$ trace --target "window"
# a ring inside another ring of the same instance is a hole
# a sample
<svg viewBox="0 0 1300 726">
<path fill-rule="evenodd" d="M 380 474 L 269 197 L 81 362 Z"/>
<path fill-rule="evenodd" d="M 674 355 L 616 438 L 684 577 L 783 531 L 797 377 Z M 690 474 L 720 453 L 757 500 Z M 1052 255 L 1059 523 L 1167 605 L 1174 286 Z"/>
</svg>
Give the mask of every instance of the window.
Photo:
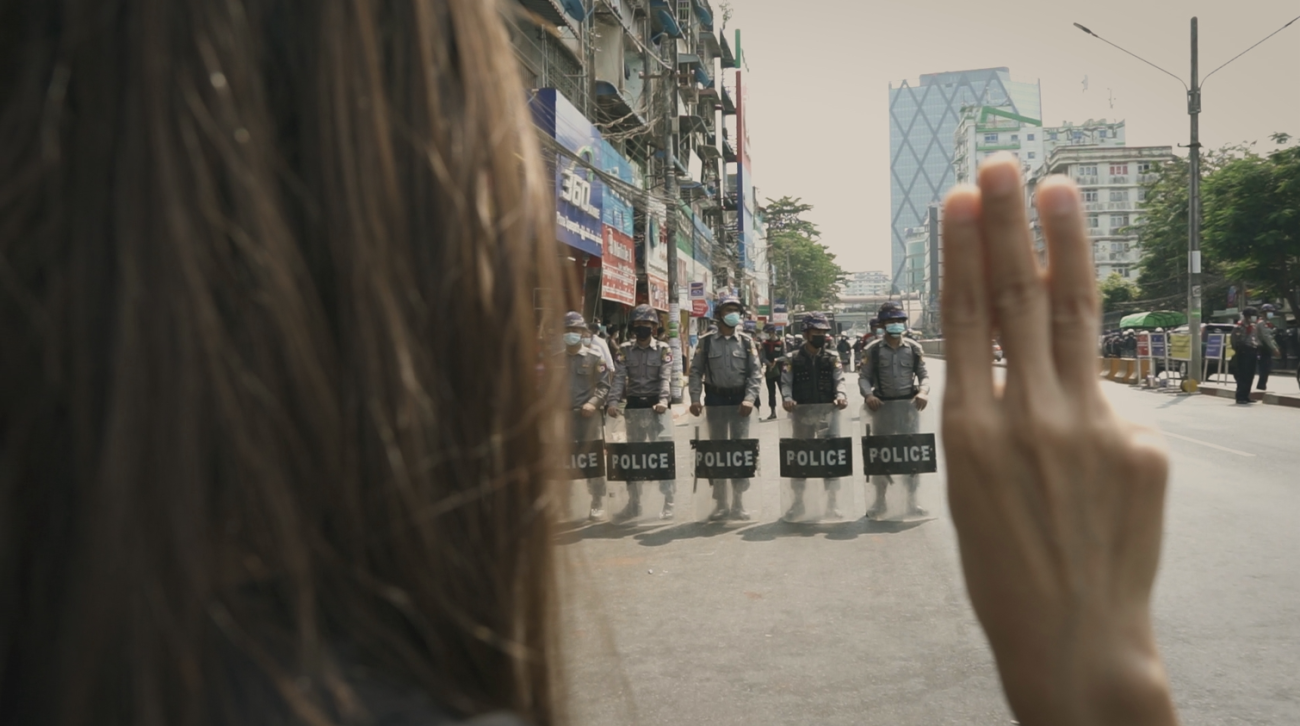
<svg viewBox="0 0 1300 726">
<path fill-rule="evenodd" d="M 1145 201 L 1147 197 L 1147 189 L 1143 188 L 1139 188 L 1137 191 L 1137 201 Z"/>
<path fill-rule="evenodd" d="M 1035 134 L 1029 133 L 1031 134 L 1027 134 L 1027 140 L 1030 141 L 1034 141 L 1035 139 Z"/>
<path fill-rule="evenodd" d="M 1129 226 L 1129 216 L 1126 214 L 1118 214 L 1114 215 L 1111 215 L 1110 226 L 1112 229 L 1116 229 Z"/>
<path fill-rule="evenodd" d="M 1087 219 L 1087 226 L 1090 228 L 1099 228 L 1099 217 L 1096 215 L 1089 215 Z"/>
<path fill-rule="evenodd" d="M 1080 176 L 1097 176 L 1097 165 L 1082 165 L 1076 168 L 1078 169 L 1077 174 Z"/>
<path fill-rule="evenodd" d="M 996 133 L 986 133 L 984 137 L 984 142 L 987 144 L 997 144 L 1000 136 Z"/>
<path fill-rule="evenodd" d="M 1112 202 L 1129 202 L 1129 191 L 1126 187 L 1125 189 L 1111 189 L 1109 193 L 1109 200 Z"/>
<path fill-rule="evenodd" d="M 1012 134 L 1010 140 L 1013 142 L 1018 142 L 1019 138 L 1019 134 Z"/>
<path fill-rule="evenodd" d="M 1058 140 L 1058 133 L 1056 132 L 1050 132 L 1048 136 L 1049 140 L 1053 140 L 1054 141 Z"/>
<path fill-rule="evenodd" d="M 1129 172 L 1127 163 L 1121 164 L 1110 164 L 1110 175 L 1115 176 L 1126 176 Z"/>
<path fill-rule="evenodd" d="M 1150 162 L 1143 162 L 1138 164 L 1138 174 L 1145 174 L 1150 173 L 1152 165 Z"/>
<path fill-rule="evenodd" d="M 1098 190 L 1094 189 L 1083 189 L 1083 198 L 1085 202 L 1094 202 L 1098 201 Z"/>
</svg>

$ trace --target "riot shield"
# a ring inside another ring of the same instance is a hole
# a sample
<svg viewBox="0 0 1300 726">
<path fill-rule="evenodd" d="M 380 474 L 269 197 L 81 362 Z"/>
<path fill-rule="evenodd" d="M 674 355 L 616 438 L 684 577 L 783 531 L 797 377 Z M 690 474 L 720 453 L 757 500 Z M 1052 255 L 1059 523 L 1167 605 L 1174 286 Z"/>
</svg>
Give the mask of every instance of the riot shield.
<svg viewBox="0 0 1300 726">
<path fill-rule="evenodd" d="M 605 477 L 604 436 L 603 414 L 599 412 L 590 417 L 585 417 L 576 409 L 571 416 L 569 431 L 570 454 L 567 460 L 567 481 L 562 483 L 560 502 L 560 517 L 562 521 L 571 522 L 589 520 L 595 521 L 607 518 L 607 489 Z"/>
<path fill-rule="evenodd" d="M 750 435 L 751 426 L 757 426 L 757 408 L 748 416 L 742 416 L 735 405 L 705 407 L 700 417 L 690 419 L 690 428 L 693 465 L 691 487 L 692 513 L 696 521 L 731 522 L 749 521 L 759 516 L 760 498 L 749 493 L 751 482 L 758 477 L 759 441 Z"/>
<path fill-rule="evenodd" d="M 780 424 L 779 460 L 780 464 L 782 519 L 788 522 L 838 521 L 846 515 L 857 516 L 853 497 L 854 444 L 847 413 L 830 404 L 798 405 Z"/>
<path fill-rule="evenodd" d="M 652 409 L 627 409 L 606 421 L 606 473 L 609 493 L 606 500 L 612 522 L 628 523 L 669 521 L 674 519 L 677 488 L 677 449 L 673 440 L 674 430 L 670 413 L 657 413 Z"/>
<path fill-rule="evenodd" d="M 863 468 L 867 481 L 866 488 L 867 516 L 872 519 L 915 519 L 930 516 L 926 492 L 921 486 L 923 476 L 937 472 L 938 454 L 930 408 L 919 412 L 913 400 L 883 401 L 878 411 L 872 412 L 864 406 L 861 411 Z"/>
</svg>

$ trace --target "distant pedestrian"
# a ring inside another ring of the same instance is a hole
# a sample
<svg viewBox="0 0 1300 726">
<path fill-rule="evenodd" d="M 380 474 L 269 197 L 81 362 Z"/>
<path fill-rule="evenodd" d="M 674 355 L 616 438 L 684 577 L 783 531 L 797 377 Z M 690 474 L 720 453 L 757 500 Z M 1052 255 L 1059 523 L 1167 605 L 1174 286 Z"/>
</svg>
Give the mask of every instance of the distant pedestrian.
<svg viewBox="0 0 1300 726">
<path fill-rule="evenodd" d="M 608 343 L 601 333 L 602 327 L 597 322 L 593 321 L 587 327 L 587 331 L 584 335 L 582 340 L 583 344 L 591 348 L 601 355 L 602 359 L 606 365 L 606 369 L 612 373 L 614 369 L 614 361 L 611 350 Z"/>
<path fill-rule="evenodd" d="M 1259 358 L 1260 336 L 1256 322 L 1257 310 L 1251 306 L 1243 310 L 1241 319 L 1234 328 L 1230 336 L 1230 343 L 1234 352 L 1234 375 L 1237 383 L 1235 401 L 1239 404 L 1251 403 L 1251 386 L 1255 376 Z"/>
<path fill-rule="evenodd" d="M 771 412 L 767 420 L 772 420 L 776 418 L 777 387 L 785 364 L 785 352 L 784 343 L 777 334 L 775 326 L 768 324 L 764 329 L 766 336 L 760 349 Z"/>
<path fill-rule="evenodd" d="M 1267 390 L 1268 379 L 1272 368 L 1274 355 L 1280 351 L 1276 341 L 1276 328 L 1272 321 L 1275 315 L 1276 309 L 1272 304 L 1264 304 L 1261 308 L 1264 316 L 1258 323 L 1260 341 L 1258 363 L 1257 367 L 1258 377 L 1257 389 L 1263 391 Z"/>
<path fill-rule="evenodd" d="M 848 340 L 847 335 L 841 335 L 837 344 L 837 349 L 841 362 L 843 368 L 847 370 L 852 370 L 852 346 Z"/>
</svg>

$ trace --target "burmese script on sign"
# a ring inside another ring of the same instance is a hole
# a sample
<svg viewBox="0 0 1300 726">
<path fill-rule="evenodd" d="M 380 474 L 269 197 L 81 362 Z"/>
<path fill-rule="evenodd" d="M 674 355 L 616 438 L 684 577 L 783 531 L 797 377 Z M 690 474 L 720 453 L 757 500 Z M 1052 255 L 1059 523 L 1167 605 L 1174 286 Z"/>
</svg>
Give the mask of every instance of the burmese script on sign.
<svg viewBox="0 0 1300 726">
<path fill-rule="evenodd" d="M 934 434 L 910 434 L 906 435 L 883 435 L 862 437 L 864 465 L 866 475 L 885 475 L 933 473 L 937 471 L 937 451 Z"/>
<path fill-rule="evenodd" d="M 759 457 L 759 441 L 755 439 L 736 439 L 734 440 L 698 440 L 692 441 L 695 457 L 695 474 L 696 478 L 719 479 L 736 479 L 756 477 Z"/>
<path fill-rule="evenodd" d="M 657 481 L 672 480 L 676 478 L 676 455 L 674 442 L 669 441 L 656 442 L 626 443 L 611 443 L 606 446 L 608 478 L 613 481 Z"/>
<path fill-rule="evenodd" d="M 784 478 L 836 478 L 851 477 L 853 473 L 853 452 L 852 439 L 848 437 L 841 438 L 811 439 L 781 439 L 780 444 L 780 476 Z"/>
</svg>

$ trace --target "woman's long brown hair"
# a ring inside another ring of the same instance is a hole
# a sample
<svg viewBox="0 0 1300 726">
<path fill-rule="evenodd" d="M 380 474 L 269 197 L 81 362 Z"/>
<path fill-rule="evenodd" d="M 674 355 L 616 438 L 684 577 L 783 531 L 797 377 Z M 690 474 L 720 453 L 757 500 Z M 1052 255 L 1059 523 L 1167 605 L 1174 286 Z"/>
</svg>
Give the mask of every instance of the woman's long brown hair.
<svg viewBox="0 0 1300 726">
<path fill-rule="evenodd" d="M 456 714 L 510 710 L 542 726 L 560 719 L 555 677 L 553 561 L 544 487 L 554 464 L 542 438 L 559 404 L 556 373 L 537 374 L 541 317 L 551 313 L 558 276 L 545 184 L 517 66 L 494 0 L 0 0 L 0 721 L 12 723 L 183 725 L 218 723 L 363 721 L 367 703 L 358 681 L 421 692 Z"/>
</svg>

